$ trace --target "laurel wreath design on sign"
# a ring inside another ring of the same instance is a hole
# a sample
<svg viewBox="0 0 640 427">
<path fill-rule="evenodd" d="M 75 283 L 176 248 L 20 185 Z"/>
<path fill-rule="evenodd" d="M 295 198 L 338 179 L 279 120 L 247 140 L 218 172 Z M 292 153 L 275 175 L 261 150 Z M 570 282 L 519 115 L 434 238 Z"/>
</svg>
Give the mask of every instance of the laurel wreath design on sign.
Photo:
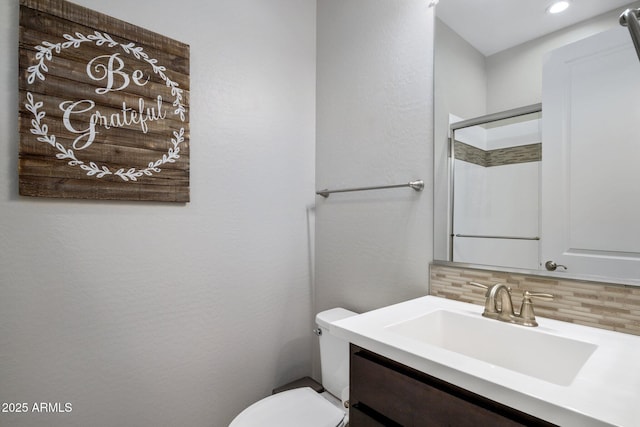
<svg viewBox="0 0 640 427">
<path fill-rule="evenodd" d="M 175 163 L 176 159 L 180 158 L 180 144 L 185 140 L 183 127 L 178 131 L 174 131 L 171 140 L 172 145 L 162 157 L 149 163 L 145 169 L 129 168 L 121 168 L 115 171 L 106 165 L 100 167 L 93 161 L 85 162 L 78 159 L 73 150 L 56 141 L 56 135 L 49 134 L 47 124 L 43 123 L 46 113 L 40 110 L 44 105 L 42 101 L 36 101 L 32 93 L 27 91 L 25 108 L 33 114 L 31 133 L 37 136 L 38 141 L 47 143 L 58 151 L 56 157 L 61 160 L 68 160 L 68 166 L 79 166 L 89 176 L 100 178 L 109 175 L 115 175 L 126 181 L 135 181 L 144 175 L 148 176 L 161 172 L 160 166 L 167 163 Z M 166 68 L 158 64 L 157 60 L 149 57 L 141 46 L 137 46 L 132 42 L 124 44 L 115 41 L 106 33 L 95 31 L 94 34 L 85 35 L 76 31 L 75 36 L 67 34 L 62 35 L 66 42 L 53 43 L 46 41 L 34 48 L 38 51 L 35 56 L 38 63 L 27 68 L 28 75 L 27 80 L 28 84 L 33 84 L 37 79 L 45 81 L 45 73 L 49 71 L 45 61 L 52 61 L 54 50 L 57 55 L 64 49 L 80 47 L 82 43 L 92 42 L 99 46 L 105 45 L 111 48 L 119 46 L 124 52 L 150 64 L 155 74 L 159 76 L 171 90 L 171 95 L 175 98 L 172 104 L 175 108 L 174 113 L 184 122 L 186 109 L 182 102 L 183 98 L 183 90 L 165 74 Z"/>
</svg>

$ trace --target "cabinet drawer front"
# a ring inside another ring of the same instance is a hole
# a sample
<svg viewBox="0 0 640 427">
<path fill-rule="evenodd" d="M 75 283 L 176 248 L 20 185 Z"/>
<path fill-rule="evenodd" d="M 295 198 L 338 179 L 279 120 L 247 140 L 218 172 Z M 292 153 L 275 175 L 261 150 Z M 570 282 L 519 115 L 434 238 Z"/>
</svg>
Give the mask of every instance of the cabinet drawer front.
<svg viewBox="0 0 640 427">
<path fill-rule="evenodd" d="M 382 366 L 366 358 L 360 353 L 356 353 L 352 357 L 350 369 L 351 373 L 350 390 L 350 401 L 353 406 L 360 402 L 371 408 L 375 408 L 375 411 L 403 425 L 412 425 L 412 418 L 415 388 L 421 386 L 416 381 L 397 372 Z"/>
<path fill-rule="evenodd" d="M 353 346 L 351 357 L 350 396 L 351 404 L 355 406 L 362 405 L 406 427 L 439 426 L 473 427 L 484 426 L 501 427 L 549 425 L 539 420 L 474 394 L 365 350 Z M 353 427 L 360 426 L 354 422 Z"/>
</svg>

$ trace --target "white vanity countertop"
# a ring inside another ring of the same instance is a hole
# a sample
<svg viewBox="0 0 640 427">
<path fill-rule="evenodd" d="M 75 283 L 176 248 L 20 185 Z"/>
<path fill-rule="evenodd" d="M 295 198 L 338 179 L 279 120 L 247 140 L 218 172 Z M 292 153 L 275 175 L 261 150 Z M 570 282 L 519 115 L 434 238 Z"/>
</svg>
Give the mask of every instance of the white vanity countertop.
<svg viewBox="0 0 640 427">
<path fill-rule="evenodd" d="M 591 343 L 598 346 L 570 385 L 563 386 L 507 369 L 433 345 L 393 333 L 386 327 L 439 310 L 452 311 L 480 317 L 484 307 L 433 296 L 426 296 L 368 312 L 335 322 L 331 326 L 331 333 L 359 346 L 446 381 L 511 407 L 564 427 L 615 426 L 636 427 L 640 425 L 640 336 L 607 331 L 539 317 L 537 330 L 541 332 Z M 514 328 L 527 328 L 519 325 L 507 325 Z"/>
</svg>

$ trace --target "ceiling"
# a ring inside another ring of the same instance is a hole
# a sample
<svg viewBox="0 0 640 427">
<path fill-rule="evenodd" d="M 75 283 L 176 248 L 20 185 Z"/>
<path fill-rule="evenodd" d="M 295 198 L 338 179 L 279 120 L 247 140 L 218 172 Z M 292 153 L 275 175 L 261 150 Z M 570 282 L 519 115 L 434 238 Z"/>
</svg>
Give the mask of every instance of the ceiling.
<svg viewBox="0 0 640 427">
<path fill-rule="evenodd" d="M 436 7 L 436 14 L 442 21 L 486 56 L 520 44 L 576 23 L 615 9 L 625 10 L 625 6 L 633 3 L 629 0 L 571 0 L 571 6 L 566 11 L 556 15 L 546 14 L 546 9 L 554 1 L 550 0 L 440 0 Z"/>
</svg>

